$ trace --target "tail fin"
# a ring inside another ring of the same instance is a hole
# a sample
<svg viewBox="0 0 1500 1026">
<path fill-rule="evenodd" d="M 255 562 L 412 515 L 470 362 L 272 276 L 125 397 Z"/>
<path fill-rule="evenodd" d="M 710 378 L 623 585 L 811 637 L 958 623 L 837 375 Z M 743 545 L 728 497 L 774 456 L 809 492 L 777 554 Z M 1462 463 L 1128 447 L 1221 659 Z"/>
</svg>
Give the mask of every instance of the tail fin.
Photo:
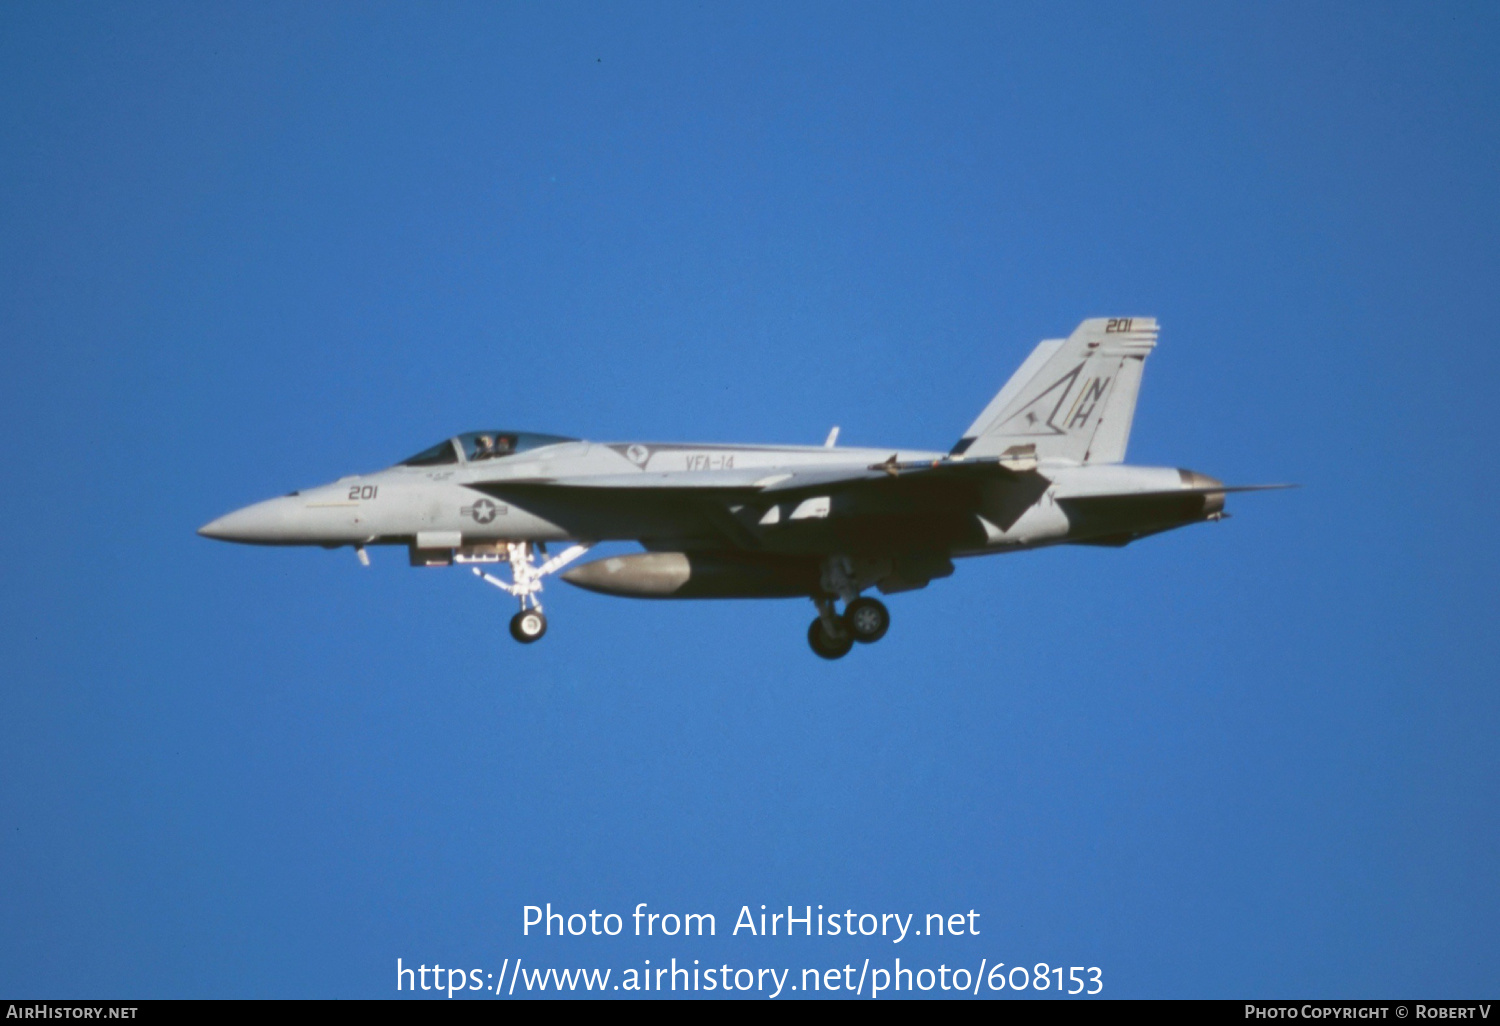
<svg viewBox="0 0 1500 1026">
<path fill-rule="evenodd" d="M 1039 459 L 1058 458 L 1084 463 L 1114 463 L 1124 459 L 1145 359 L 1155 345 L 1158 328 L 1155 318 L 1093 318 L 1082 322 L 1068 339 L 1042 341 L 951 450 L 951 455 L 972 457 L 1032 453 Z"/>
</svg>

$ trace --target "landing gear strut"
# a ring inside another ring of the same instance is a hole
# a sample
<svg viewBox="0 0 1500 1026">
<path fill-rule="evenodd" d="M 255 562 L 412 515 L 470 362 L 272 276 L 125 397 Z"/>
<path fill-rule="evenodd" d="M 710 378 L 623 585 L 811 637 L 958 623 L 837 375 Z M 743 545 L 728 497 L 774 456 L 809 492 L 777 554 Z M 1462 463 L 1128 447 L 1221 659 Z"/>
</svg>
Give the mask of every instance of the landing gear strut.
<svg viewBox="0 0 1500 1026">
<path fill-rule="evenodd" d="M 541 578 L 556 572 L 591 549 L 592 543 L 578 543 L 539 566 L 534 562 L 538 546 L 527 542 L 505 543 L 513 582 L 507 582 L 476 567 L 472 571 L 482 579 L 519 600 L 520 610 L 511 620 L 509 626 L 511 635 L 519 642 L 528 644 L 539 640 L 547 631 L 547 622 L 539 598 L 542 587 Z"/>
</svg>

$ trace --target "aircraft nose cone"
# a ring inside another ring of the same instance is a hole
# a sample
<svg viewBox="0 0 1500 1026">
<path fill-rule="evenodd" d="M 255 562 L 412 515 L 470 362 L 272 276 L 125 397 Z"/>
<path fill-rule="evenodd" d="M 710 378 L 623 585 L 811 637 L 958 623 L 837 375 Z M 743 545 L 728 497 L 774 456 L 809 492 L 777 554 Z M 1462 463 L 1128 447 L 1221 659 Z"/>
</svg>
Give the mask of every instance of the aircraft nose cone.
<svg viewBox="0 0 1500 1026">
<path fill-rule="evenodd" d="M 284 497 L 253 504 L 222 516 L 200 527 L 197 532 L 200 536 L 220 540 L 249 543 L 275 543 L 285 539 L 290 522 L 288 500 Z"/>
<path fill-rule="evenodd" d="M 211 521 L 197 529 L 197 534 L 204 537 L 222 540 L 227 540 L 226 522 L 230 519 L 228 515 Z"/>
</svg>

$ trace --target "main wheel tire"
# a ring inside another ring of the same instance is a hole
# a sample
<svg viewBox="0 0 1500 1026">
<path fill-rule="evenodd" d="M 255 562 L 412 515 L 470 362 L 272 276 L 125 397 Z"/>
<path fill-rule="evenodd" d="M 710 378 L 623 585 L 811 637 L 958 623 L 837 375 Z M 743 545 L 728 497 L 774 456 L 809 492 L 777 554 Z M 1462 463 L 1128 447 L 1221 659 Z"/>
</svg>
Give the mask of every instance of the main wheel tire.
<svg viewBox="0 0 1500 1026">
<path fill-rule="evenodd" d="M 808 632 L 808 640 L 811 648 L 820 657 L 830 660 L 840 659 L 853 648 L 853 639 L 846 633 L 842 633 L 837 637 L 830 637 L 825 629 L 822 618 L 820 617 L 813 620 Z"/>
<path fill-rule="evenodd" d="M 886 607 L 877 598 L 861 597 L 848 604 L 843 617 L 846 632 L 855 641 L 868 644 L 880 640 L 886 633 L 890 624 L 890 616 Z"/>
<path fill-rule="evenodd" d="M 509 629 L 514 639 L 524 644 L 532 643 L 540 639 L 545 633 L 547 629 L 547 622 L 545 617 L 539 610 L 523 610 L 515 615 L 510 622 Z"/>
</svg>

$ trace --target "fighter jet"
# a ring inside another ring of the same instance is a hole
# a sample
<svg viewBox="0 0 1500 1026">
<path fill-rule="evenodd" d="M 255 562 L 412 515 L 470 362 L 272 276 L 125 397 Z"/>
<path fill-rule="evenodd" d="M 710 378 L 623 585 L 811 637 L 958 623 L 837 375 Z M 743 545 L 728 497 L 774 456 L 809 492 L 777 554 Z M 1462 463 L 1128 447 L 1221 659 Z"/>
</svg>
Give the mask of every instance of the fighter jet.
<svg viewBox="0 0 1500 1026">
<path fill-rule="evenodd" d="M 1123 464 L 1145 361 L 1155 346 L 1159 327 L 1152 317 L 1086 319 L 1068 338 L 1042 341 L 949 451 L 840 447 L 835 427 L 822 446 L 599 442 L 511 430 L 471 431 L 446 439 L 385 470 L 349 477 L 238 509 L 198 529 L 208 538 L 262 545 L 350 546 L 366 566 L 371 545 L 404 545 L 412 567 L 465 566 L 519 602 L 510 632 L 521 643 L 537 642 L 548 628 L 540 599 L 544 580 L 555 573 L 575 586 L 612 595 L 659 599 L 803 597 L 817 605 L 807 638 L 816 655 L 834 660 L 887 634 L 888 608 L 866 590 L 889 594 L 919 589 L 953 573 L 956 559 L 1064 544 L 1119 546 L 1162 531 L 1223 518 L 1226 494 L 1281 485 L 1233 487 L 1195 471 Z M 573 565 L 598 542 L 637 542 L 645 551 Z"/>
</svg>

